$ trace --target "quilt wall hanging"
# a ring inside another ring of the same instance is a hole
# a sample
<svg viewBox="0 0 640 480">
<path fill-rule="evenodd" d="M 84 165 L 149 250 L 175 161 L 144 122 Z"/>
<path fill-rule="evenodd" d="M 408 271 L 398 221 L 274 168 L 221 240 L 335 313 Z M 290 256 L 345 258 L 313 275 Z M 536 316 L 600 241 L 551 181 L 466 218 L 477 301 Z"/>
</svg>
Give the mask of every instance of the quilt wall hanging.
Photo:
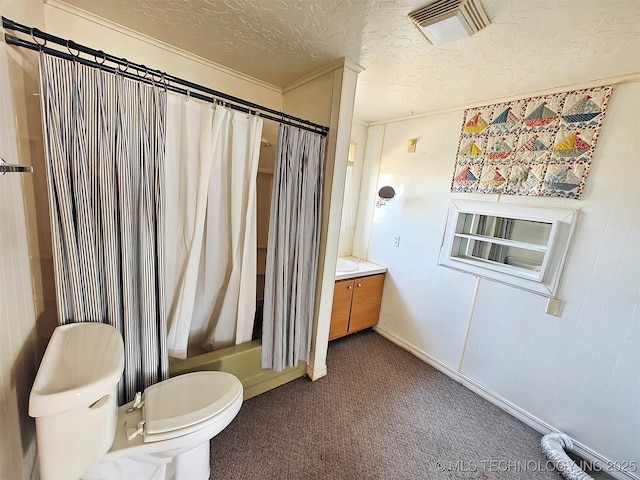
<svg viewBox="0 0 640 480">
<path fill-rule="evenodd" d="M 514 195 L 547 196 L 579 198 L 583 190 L 612 87 L 605 86 L 513 101 L 469 109 L 465 112 L 451 188 L 451 192 L 494 193 Z"/>
</svg>

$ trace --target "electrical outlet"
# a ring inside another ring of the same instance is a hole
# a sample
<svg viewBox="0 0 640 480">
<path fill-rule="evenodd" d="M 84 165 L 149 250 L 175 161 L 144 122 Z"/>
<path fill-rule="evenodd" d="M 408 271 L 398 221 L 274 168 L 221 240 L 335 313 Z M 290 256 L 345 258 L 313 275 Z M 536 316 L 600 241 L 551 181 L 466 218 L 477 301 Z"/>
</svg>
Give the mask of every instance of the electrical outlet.
<svg viewBox="0 0 640 480">
<path fill-rule="evenodd" d="M 399 247 L 400 243 L 400 237 L 399 235 L 395 235 L 393 239 L 393 246 L 395 247 Z"/>
</svg>

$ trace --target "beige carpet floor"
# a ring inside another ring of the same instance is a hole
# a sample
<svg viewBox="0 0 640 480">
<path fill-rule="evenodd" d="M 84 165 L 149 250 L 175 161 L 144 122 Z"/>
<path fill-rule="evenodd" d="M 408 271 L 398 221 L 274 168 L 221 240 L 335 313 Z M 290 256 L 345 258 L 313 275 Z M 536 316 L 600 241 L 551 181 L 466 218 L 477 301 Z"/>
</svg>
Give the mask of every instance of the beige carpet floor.
<svg viewBox="0 0 640 480">
<path fill-rule="evenodd" d="M 540 434 L 474 393 L 374 332 L 364 331 L 330 343 L 327 362 L 329 375 L 315 382 L 301 378 L 245 402 L 236 418 L 228 427 L 211 441 L 211 479 L 398 479 L 516 479 L 561 479 L 540 450 Z"/>
</svg>

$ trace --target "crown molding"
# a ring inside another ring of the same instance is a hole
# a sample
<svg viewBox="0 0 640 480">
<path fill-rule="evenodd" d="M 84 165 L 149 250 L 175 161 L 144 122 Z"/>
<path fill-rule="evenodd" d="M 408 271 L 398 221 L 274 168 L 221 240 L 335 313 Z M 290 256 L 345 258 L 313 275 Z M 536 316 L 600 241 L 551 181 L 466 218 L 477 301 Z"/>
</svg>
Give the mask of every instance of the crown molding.
<svg viewBox="0 0 640 480">
<path fill-rule="evenodd" d="M 481 101 L 413 115 L 393 118 L 385 120 L 378 120 L 369 122 L 365 122 L 368 126 L 383 125 L 409 120 L 443 114 L 500 103 L 521 100 L 523 99 L 572 91 L 609 85 L 618 85 L 628 83 L 640 82 L 640 73 L 629 74 L 616 76 L 577 83 L 512 96 Z"/>
<path fill-rule="evenodd" d="M 359 73 L 365 69 L 359 65 L 345 58 L 341 58 L 321 67 L 318 69 L 307 74 L 282 88 L 282 93 L 286 93 L 291 90 L 297 88 L 326 74 L 345 67 L 355 71 L 357 73 Z"/>
<path fill-rule="evenodd" d="M 200 64 L 206 67 L 214 69 L 247 82 L 252 83 L 263 88 L 282 93 L 282 89 L 277 86 L 231 69 L 222 65 L 168 44 L 159 40 L 121 25 L 77 7 L 65 3 L 59 0 L 45 0 L 45 6 L 58 9 L 64 12 L 81 18 L 142 42 L 146 43 L 158 48 Z"/>
</svg>

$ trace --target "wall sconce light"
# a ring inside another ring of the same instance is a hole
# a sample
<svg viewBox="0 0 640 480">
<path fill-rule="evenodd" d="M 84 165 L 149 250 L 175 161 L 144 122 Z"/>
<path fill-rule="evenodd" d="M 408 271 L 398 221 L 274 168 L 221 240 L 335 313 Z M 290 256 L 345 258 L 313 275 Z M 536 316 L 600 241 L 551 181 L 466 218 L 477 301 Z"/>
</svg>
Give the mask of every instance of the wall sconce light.
<svg viewBox="0 0 640 480">
<path fill-rule="evenodd" d="M 378 197 L 376 203 L 376 207 L 380 207 L 387 204 L 393 200 L 396 194 L 394 188 L 390 186 L 383 186 L 378 192 Z"/>
<path fill-rule="evenodd" d="M 469 37 L 490 24 L 489 20 L 479 0 L 436 0 L 424 6 L 409 13 L 408 17 L 428 41 L 435 45 L 440 45 Z"/>
</svg>

